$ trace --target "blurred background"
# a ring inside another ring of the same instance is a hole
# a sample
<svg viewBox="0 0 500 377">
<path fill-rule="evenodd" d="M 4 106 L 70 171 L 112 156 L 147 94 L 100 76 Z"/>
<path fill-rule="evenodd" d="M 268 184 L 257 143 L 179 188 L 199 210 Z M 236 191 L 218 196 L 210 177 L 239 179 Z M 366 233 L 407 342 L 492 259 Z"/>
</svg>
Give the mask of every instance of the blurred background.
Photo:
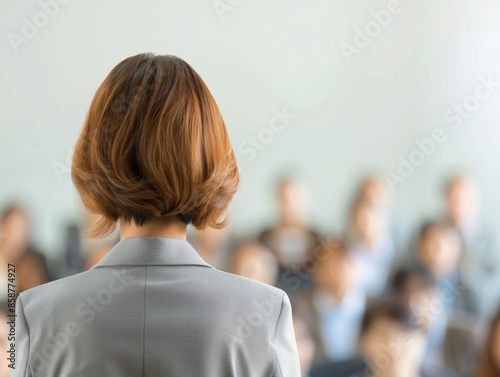
<svg viewBox="0 0 500 377">
<path fill-rule="evenodd" d="M 96 221 L 96 216 L 85 212 L 70 178 L 72 149 L 94 93 L 109 71 L 122 59 L 141 52 L 178 55 L 192 65 L 204 79 L 218 103 L 227 124 L 241 172 L 241 184 L 230 210 L 231 225 L 225 230 L 190 231 L 190 240 L 207 261 L 218 268 L 279 286 L 289 293 L 294 308 L 295 326 L 304 374 L 348 376 L 360 369 L 380 370 L 381 376 L 404 376 L 397 370 L 413 370 L 437 376 L 500 376 L 500 330 L 490 327 L 500 304 L 500 249 L 498 241 L 500 202 L 500 4 L 499 0 L 356 0 L 260 1 L 234 0 L 144 1 L 140 2 L 57 0 L 1 1 L 0 79 L 0 250 L 3 300 L 7 294 L 7 263 L 16 263 L 18 291 L 90 268 L 119 240 L 117 233 L 102 241 L 85 238 L 85 226 Z M 391 328 L 396 338 L 402 332 L 410 334 L 410 346 L 382 348 L 381 343 L 393 344 Z"/>
</svg>

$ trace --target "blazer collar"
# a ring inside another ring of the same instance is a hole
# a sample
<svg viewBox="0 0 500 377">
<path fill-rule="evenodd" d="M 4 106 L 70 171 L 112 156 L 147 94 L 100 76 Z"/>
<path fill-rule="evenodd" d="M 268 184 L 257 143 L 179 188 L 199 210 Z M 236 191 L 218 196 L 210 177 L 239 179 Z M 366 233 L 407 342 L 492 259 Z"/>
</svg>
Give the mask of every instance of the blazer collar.
<svg viewBox="0 0 500 377">
<path fill-rule="evenodd" d="M 95 265 L 91 269 L 108 266 L 125 265 L 163 265 L 178 266 L 193 265 L 214 268 L 203 260 L 191 245 L 190 243 L 183 239 L 174 238 L 138 237 L 136 238 L 125 238 L 121 240 Z"/>
</svg>

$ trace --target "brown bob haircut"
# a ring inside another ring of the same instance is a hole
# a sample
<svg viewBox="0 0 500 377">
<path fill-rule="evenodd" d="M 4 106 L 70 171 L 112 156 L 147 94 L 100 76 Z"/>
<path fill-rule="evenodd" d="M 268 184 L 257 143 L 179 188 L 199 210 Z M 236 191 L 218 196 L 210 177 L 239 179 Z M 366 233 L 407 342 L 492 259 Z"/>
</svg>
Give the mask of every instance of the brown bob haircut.
<svg viewBox="0 0 500 377">
<path fill-rule="evenodd" d="M 117 65 L 108 75 L 95 94 L 74 151 L 71 176 L 85 206 L 92 212 L 102 215 L 102 220 L 89 230 L 92 237 L 103 237 L 114 230 L 119 219 L 141 226 L 149 221 L 182 222 L 192 225 L 199 229 L 206 227 L 223 228 L 227 223 L 227 218 L 223 218 L 239 184 L 239 174 L 234 154 L 225 125 L 217 105 L 209 90 L 201 78 L 190 65 L 178 57 L 165 55 L 161 56 L 148 53 L 129 57 Z"/>
</svg>

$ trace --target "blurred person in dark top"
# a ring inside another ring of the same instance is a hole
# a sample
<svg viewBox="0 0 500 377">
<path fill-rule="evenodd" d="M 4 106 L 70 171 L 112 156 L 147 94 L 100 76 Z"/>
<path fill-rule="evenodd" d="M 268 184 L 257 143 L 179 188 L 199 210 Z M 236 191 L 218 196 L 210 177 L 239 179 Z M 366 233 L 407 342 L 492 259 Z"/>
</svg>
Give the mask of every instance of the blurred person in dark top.
<svg viewBox="0 0 500 377">
<path fill-rule="evenodd" d="M 441 293 L 447 290 L 457 291 L 451 303 L 454 310 L 459 311 L 473 313 L 477 313 L 476 303 L 467 284 L 460 279 L 459 263 L 463 252 L 462 245 L 459 235 L 455 229 L 446 223 L 435 221 L 424 223 L 420 230 L 416 247 L 416 252 L 414 258 L 414 264 L 427 269 L 436 279 L 438 288 Z"/>
<path fill-rule="evenodd" d="M 484 349 L 482 357 L 477 368 L 477 370 L 473 377 L 500 377 L 500 310 L 498 310 L 491 323 Z"/>
<path fill-rule="evenodd" d="M 462 253 L 462 246 L 459 235 L 455 229 L 446 223 L 434 221 L 423 225 L 420 230 L 413 259 L 412 266 L 427 269 L 436 280 L 437 296 L 432 302 L 432 312 L 428 321 L 428 335 L 427 350 L 425 360 L 426 365 L 437 367 L 442 367 L 444 364 L 442 351 L 450 317 L 459 313 L 474 315 L 477 309 L 474 298 L 466 284 L 460 280 L 459 269 L 459 263 Z"/>
<path fill-rule="evenodd" d="M 305 269 L 305 265 L 312 256 L 318 244 L 318 234 L 309 226 L 307 218 L 309 210 L 310 198 L 308 187 L 299 178 L 285 177 L 280 180 L 277 186 L 277 202 L 279 210 L 277 222 L 271 227 L 263 231 L 260 236 L 260 241 L 264 244 L 275 254 L 278 259 L 280 270 L 277 286 L 288 292 L 305 287 L 310 283 L 310 275 Z"/>
<path fill-rule="evenodd" d="M 484 317 L 491 317 L 500 303 L 500 292 L 498 288 L 500 284 L 500 250 L 497 235 L 480 221 L 481 191 L 479 185 L 471 178 L 458 174 L 447 181 L 444 188 L 445 220 L 457 229 L 463 242 L 463 254 L 460 264 L 460 272 L 462 278 L 472 290 L 477 299 L 479 313 Z"/>
<path fill-rule="evenodd" d="M 321 244 L 322 253 L 317 255 L 317 263 L 313 272 L 313 284 L 309 289 L 295 296 L 296 306 L 309 313 L 312 335 L 316 345 L 316 349 L 314 361 L 317 364 L 326 360 L 344 360 L 352 357 L 357 354 L 357 340 L 362 317 L 366 306 L 366 297 L 359 283 L 360 276 L 343 243 L 331 240 Z"/>
<path fill-rule="evenodd" d="M 396 253 L 393 241 L 389 232 L 388 225 L 388 214 L 387 209 L 365 198 L 356 198 L 352 205 L 345 237 L 347 249 L 352 256 L 360 275 L 363 280 L 363 286 L 367 294 L 371 297 L 379 297 L 383 296 L 388 287 L 389 280 L 396 266 Z"/>
<path fill-rule="evenodd" d="M 410 266 L 412 267 L 399 269 L 394 278 L 392 285 L 392 292 L 395 298 L 411 312 L 411 319 L 426 330 L 430 351 L 426 352 L 425 364 L 429 364 L 435 367 L 435 353 L 439 351 L 440 368 L 466 375 L 471 371 L 470 367 L 474 365 L 477 353 L 473 335 L 475 331 L 474 327 L 469 326 L 470 322 L 464 317 L 450 315 L 444 324 L 443 317 L 445 300 L 454 299 L 452 295 L 443 298 L 440 294 L 435 276 L 428 270 L 421 266 Z M 435 342 L 442 340 L 440 348 Z"/>
<path fill-rule="evenodd" d="M 231 258 L 229 272 L 265 283 L 273 286 L 276 283 L 278 270 L 277 258 L 263 245 L 256 241 L 248 240 L 239 244 L 233 252 Z"/>
</svg>

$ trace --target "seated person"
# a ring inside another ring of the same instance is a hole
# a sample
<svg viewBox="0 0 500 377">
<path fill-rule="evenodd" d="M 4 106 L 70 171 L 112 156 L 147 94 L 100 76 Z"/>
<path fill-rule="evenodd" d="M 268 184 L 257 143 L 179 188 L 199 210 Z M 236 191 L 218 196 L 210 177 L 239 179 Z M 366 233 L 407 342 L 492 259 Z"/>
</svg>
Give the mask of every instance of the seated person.
<svg viewBox="0 0 500 377">
<path fill-rule="evenodd" d="M 412 319 L 426 329 L 430 328 L 428 323 L 432 321 L 434 311 L 433 304 L 438 297 L 437 280 L 433 274 L 424 267 L 416 265 L 406 268 L 402 268 L 397 271 L 393 279 L 391 289 L 392 295 L 412 314 Z"/>
<path fill-rule="evenodd" d="M 340 242 L 323 243 L 321 247 L 322 252 L 318 255 L 316 267 L 313 272 L 313 285 L 307 291 L 303 292 L 295 297 L 296 307 L 301 307 L 309 314 L 312 334 L 316 345 L 316 351 L 314 361 L 318 363 L 327 360 L 341 360 L 353 357 L 357 352 L 357 341 L 359 329 L 366 302 L 366 296 L 358 284 L 359 276 L 352 261 L 347 253 L 345 246 Z"/>
<path fill-rule="evenodd" d="M 345 238 L 348 251 L 353 257 L 362 278 L 363 285 L 366 292 L 370 297 L 381 297 L 386 291 L 390 277 L 393 273 L 397 259 L 395 249 L 392 238 L 389 231 L 388 214 L 387 209 L 363 197 L 355 199 L 354 203 L 351 209 L 350 219 Z"/>
<path fill-rule="evenodd" d="M 428 345 L 424 364 L 431 368 L 432 362 L 440 361 L 440 367 L 466 375 L 470 375 L 470 366 L 475 364 L 476 349 L 473 339 L 474 327 L 469 325 L 474 321 L 468 321 L 465 317 L 444 316 L 444 305 L 437 286 L 437 279 L 430 271 L 421 266 L 411 266 L 413 267 L 400 269 L 394 277 L 392 288 L 394 296 L 411 312 L 412 320 L 423 327 L 427 333 Z M 442 344 L 435 344 L 436 340 L 442 340 Z"/>
<path fill-rule="evenodd" d="M 497 308 L 500 304 L 500 294 L 498 290 L 500 283 L 500 250 L 498 237 L 494 231 L 480 220 L 481 200 L 481 188 L 472 178 L 464 175 L 456 175 L 447 181 L 444 188 L 444 198 L 445 210 L 444 219 L 460 233 L 464 248 L 460 263 L 461 277 L 466 282 L 477 298 L 478 311 L 482 316 L 487 318 L 494 315 Z"/>
<path fill-rule="evenodd" d="M 271 285 L 275 285 L 277 278 L 277 271 L 278 267 L 276 257 L 263 245 L 256 241 L 245 241 L 238 246 L 233 252 L 230 264 L 229 272 L 238 275 L 259 281 Z"/>
<path fill-rule="evenodd" d="M 306 263 L 313 254 L 318 244 L 318 234 L 311 229 L 307 220 L 310 199 L 307 186 L 301 181 L 291 177 L 285 177 L 277 185 L 277 201 L 279 213 L 277 222 L 269 228 L 263 231 L 259 237 L 260 241 L 270 249 L 278 259 L 279 267 L 278 287 L 289 292 L 308 286 L 310 282 L 310 275 L 304 268 Z"/>
<path fill-rule="evenodd" d="M 354 358 L 348 361 L 326 364 L 317 367 L 311 373 L 311 377 L 366 377 L 447 377 L 451 375 L 435 369 L 429 373 L 422 371 L 422 362 L 425 350 L 425 330 L 411 319 L 410 313 L 400 304 L 392 300 L 390 301 L 374 303 L 367 308 L 363 318 L 359 340 L 360 349 L 364 359 Z"/>
</svg>

